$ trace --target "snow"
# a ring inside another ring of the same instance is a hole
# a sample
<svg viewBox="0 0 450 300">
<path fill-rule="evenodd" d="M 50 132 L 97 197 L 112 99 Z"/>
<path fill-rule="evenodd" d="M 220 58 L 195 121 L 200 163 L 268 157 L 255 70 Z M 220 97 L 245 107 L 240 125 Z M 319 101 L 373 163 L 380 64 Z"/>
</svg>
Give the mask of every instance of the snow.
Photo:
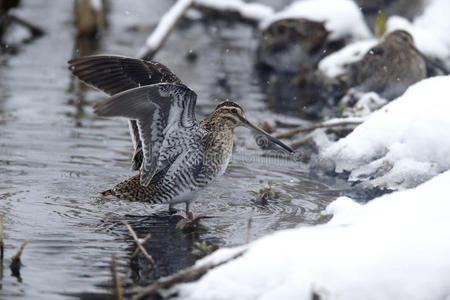
<svg viewBox="0 0 450 300">
<path fill-rule="evenodd" d="M 369 115 L 376 110 L 388 103 L 388 100 L 381 97 L 375 92 L 361 93 L 353 89 L 350 89 L 340 102 L 341 104 L 346 106 L 343 110 L 342 115 L 345 117 L 365 117 Z M 352 106 L 348 105 L 350 101 L 355 98 L 359 100 Z"/>
<path fill-rule="evenodd" d="M 418 16 L 412 23 L 401 17 L 397 16 L 393 16 L 389 18 L 387 23 L 388 31 L 389 32 L 399 29 L 405 29 L 413 35 L 416 45 L 420 51 L 427 55 L 443 59 L 447 59 L 450 58 L 450 35 L 448 34 L 450 31 L 450 19 L 448 15 L 450 11 L 450 1 L 446 0 L 433 0 L 429 2 L 422 15 Z"/>
<path fill-rule="evenodd" d="M 356 40 L 371 37 L 371 34 L 366 24 L 365 24 L 363 16 L 360 10 L 354 2 L 350 0 L 302 0 L 293 3 L 285 9 L 275 14 L 266 20 L 261 24 L 261 28 L 266 28 L 272 23 L 281 19 L 288 18 L 306 18 L 314 21 L 325 22 L 326 29 L 331 32 L 330 37 L 331 40 L 336 40 L 346 38 L 351 38 L 352 40 Z"/>
<path fill-rule="evenodd" d="M 447 194 L 450 181 L 450 170 L 415 188 L 382 196 L 364 205 L 360 205 L 345 197 L 339 198 L 327 207 L 326 212 L 334 215 L 331 221 L 323 225 L 280 231 L 251 243 L 244 255 L 209 272 L 196 282 L 184 284 L 177 288 L 181 299 L 310 299 L 313 291 L 321 295 L 326 299 L 340 299 L 344 300 L 361 299 L 375 300 L 380 299 L 447 299 L 450 294 L 450 283 L 447 276 L 450 270 L 450 219 L 448 215 L 450 204 Z M 215 256 L 221 257 L 230 249 L 222 249 L 205 258 L 210 260 Z"/>
<path fill-rule="evenodd" d="M 379 42 L 375 39 L 369 39 L 367 40 L 354 42 L 346 46 L 340 50 L 331 54 L 327 56 L 319 62 L 318 68 L 322 73 L 331 78 L 344 74 L 346 72 L 345 65 L 358 61 L 366 54 L 366 52 Z"/>
<path fill-rule="evenodd" d="M 401 96 L 369 116 L 365 122 L 357 127 L 351 134 L 322 150 L 322 159 L 335 161 L 335 172 L 350 171 L 349 181 L 362 181 L 364 187 L 378 187 L 390 189 L 399 189 L 413 187 L 450 168 L 450 102 L 448 98 L 450 94 L 450 76 L 442 76 L 424 80 L 412 86 Z"/>
<path fill-rule="evenodd" d="M 195 3 L 202 6 L 214 8 L 219 10 L 232 11 L 238 12 L 242 16 L 248 19 L 251 19 L 259 22 L 267 18 L 271 17 L 274 13 L 273 9 L 266 5 L 258 3 L 247 3 L 240 0 L 195 0 Z"/>
</svg>

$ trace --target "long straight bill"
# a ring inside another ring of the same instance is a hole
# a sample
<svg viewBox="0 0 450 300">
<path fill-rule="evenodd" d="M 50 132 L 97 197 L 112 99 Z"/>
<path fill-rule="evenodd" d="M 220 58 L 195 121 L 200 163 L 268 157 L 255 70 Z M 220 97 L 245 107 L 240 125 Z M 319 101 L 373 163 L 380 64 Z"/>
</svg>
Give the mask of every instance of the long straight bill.
<svg viewBox="0 0 450 300">
<path fill-rule="evenodd" d="M 267 137 L 268 140 L 278 145 L 291 153 L 295 151 L 290 147 L 279 140 L 271 136 L 266 132 L 250 122 L 246 119 L 240 116 L 239 115 L 239 119 L 249 128 L 254 130 L 259 133 L 260 133 L 266 137 Z"/>
</svg>

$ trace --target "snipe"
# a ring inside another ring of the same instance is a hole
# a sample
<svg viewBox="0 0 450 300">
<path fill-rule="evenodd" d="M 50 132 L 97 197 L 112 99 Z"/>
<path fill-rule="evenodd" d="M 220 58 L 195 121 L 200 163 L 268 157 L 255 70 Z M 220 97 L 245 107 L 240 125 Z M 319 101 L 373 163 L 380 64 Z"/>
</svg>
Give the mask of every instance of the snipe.
<svg viewBox="0 0 450 300">
<path fill-rule="evenodd" d="M 425 56 L 416 48 L 413 37 L 407 32 L 403 30 L 397 30 L 390 33 L 377 45 L 368 51 L 361 60 L 348 65 L 347 84 L 351 87 L 355 87 L 356 91 L 364 92 L 375 91 L 384 98 L 391 100 L 399 96 L 411 85 L 425 78 L 426 76 L 426 66 L 427 60 Z"/>
<path fill-rule="evenodd" d="M 68 61 L 71 72 L 81 80 L 113 96 L 98 104 L 93 108 L 96 115 L 106 117 L 124 117 L 129 119 L 130 130 L 135 150 L 132 160 L 132 168 L 139 171 L 139 175 L 134 176 L 118 184 L 113 188 L 100 194 L 109 195 L 136 201 L 146 201 L 152 203 L 167 203 L 171 204 L 185 202 L 187 212 L 189 202 L 195 199 L 199 191 L 224 172 L 231 158 L 233 145 L 233 129 L 238 126 L 245 126 L 263 135 L 289 152 L 294 152 L 291 148 L 271 136 L 248 121 L 239 105 L 228 100 L 218 105 L 212 113 L 199 123 L 195 117 L 196 94 L 186 86 L 164 65 L 154 62 L 119 56 L 89 56 Z"/>
</svg>

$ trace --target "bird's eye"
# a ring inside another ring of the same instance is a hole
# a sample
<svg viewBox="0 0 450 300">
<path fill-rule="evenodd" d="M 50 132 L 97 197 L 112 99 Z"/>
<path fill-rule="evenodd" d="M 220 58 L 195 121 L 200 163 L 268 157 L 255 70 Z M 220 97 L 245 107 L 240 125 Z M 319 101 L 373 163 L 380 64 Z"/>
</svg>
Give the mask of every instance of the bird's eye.
<svg viewBox="0 0 450 300">
<path fill-rule="evenodd" d="M 231 112 L 235 114 L 237 113 L 237 109 L 233 108 L 232 110 L 231 108 Z"/>
</svg>

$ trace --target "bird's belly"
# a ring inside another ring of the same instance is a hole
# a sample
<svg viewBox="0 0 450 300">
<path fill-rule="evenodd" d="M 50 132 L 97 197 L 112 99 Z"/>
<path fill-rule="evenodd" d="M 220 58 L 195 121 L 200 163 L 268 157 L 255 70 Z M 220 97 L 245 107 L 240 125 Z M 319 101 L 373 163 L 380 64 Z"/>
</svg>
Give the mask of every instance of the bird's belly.
<svg viewBox="0 0 450 300">
<path fill-rule="evenodd" d="M 231 152 L 223 157 L 223 160 L 218 170 L 217 176 L 223 175 L 225 172 L 231 159 L 232 155 Z"/>
</svg>

